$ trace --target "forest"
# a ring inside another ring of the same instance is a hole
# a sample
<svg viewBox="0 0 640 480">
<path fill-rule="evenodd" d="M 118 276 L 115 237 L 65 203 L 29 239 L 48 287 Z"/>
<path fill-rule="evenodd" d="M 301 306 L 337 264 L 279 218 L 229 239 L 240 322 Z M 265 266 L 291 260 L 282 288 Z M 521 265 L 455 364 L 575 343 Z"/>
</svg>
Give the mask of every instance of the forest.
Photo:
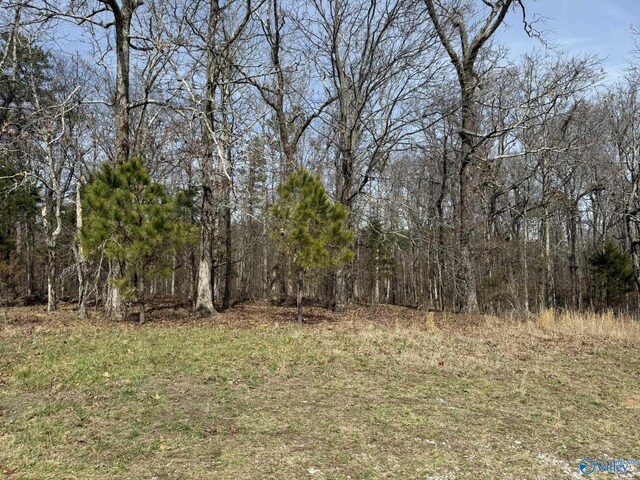
<svg viewBox="0 0 640 480">
<path fill-rule="evenodd" d="M 392 304 L 427 310 L 493 314 L 561 310 L 637 312 L 640 281 L 640 85 L 635 31 L 629 31 L 629 69 L 612 80 L 598 56 L 565 54 L 522 0 L 193 0 L 2 0 L 0 15 L 0 303 L 4 306 L 42 304 L 54 312 L 61 302 L 74 304 L 80 317 L 102 310 L 119 319 L 132 309 L 144 323 L 146 305 L 158 298 L 176 298 L 205 318 L 242 302 L 313 303 L 341 312 L 358 305 Z M 507 26 L 527 33 L 531 52 L 515 55 L 499 38 Z"/>
<path fill-rule="evenodd" d="M 622 22 L 640 21 L 640 2 L 625 0 L 0 0 L 0 478 L 8 480 L 258 480 L 451 480 L 640 478 L 640 340 L 640 29 Z"/>
</svg>

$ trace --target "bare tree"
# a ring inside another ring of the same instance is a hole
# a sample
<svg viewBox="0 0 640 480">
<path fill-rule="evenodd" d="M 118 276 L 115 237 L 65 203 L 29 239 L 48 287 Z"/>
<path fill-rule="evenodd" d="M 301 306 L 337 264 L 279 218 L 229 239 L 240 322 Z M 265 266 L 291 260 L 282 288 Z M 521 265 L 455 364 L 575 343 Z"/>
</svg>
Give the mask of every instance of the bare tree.
<svg viewBox="0 0 640 480">
<path fill-rule="evenodd" d="M 474 187 L 470 165 L 474 162 L 481 139 L 477 103 L 477 93 L 481 80 L 476 69 L 477 61 L 482 49 L 505 19 L 510 8 L 516 4 L 524 9 L 520 0 L 483 1 L 486 11 L 480 19 L 476 21 L 474 9 L 470 2 L 462 1 L 442 2 L 435 0 L 424 0 L 430 18 L 441 42 L 455 68 L 459 85 L 460 99 L 459 113 L 460 119 L 459 137 L 461 142 L 460 161 L 458 175 L 459 194 L 456 217 L 459 247 L 460 309 L 465 312 L 477 311 L 478 307 L 476 284 L 471 254 L 471 220 L 467 204 L 471 199 Z"/>
<path fill-rule="evenodd" d="M 418 98 L 418 94 L 432 79 L 439 67 L 433 48 L 435 39 L 430 29 L 417 21 L 418 2 L 393 0 L 362 2 L 343 0 L 329 2 L 313 1 L 318 23 L 306 34 L 315 40 L 315 50 L 321 54 L 319 67 L 330 97 L 336 97 L 335 106 L 328 111 L 324 136 L 329 147 L 334 154 L 336 197 L 350 212 L 349 227 L 353 229 L 358 225 L 353 213 L 356 202 L 372 179 L 382 171 L 391 151 L 398 147 L 412 132 L 410 125 L 419 114 L 410 102 Z M 337 270 L 334 288 L 334 305 L 337 310 L 343 310 L 352 296 L 354 285 L 348 266 Z"/>
<path fill-rule="evenodd" d="M 65 85 L 58 94 L 62 96 L 52 103 L 40 97 L 33 89 L 37 110 L 33 113 L 39 117 L 39 137 L 36 141 L 40 147 L 43 169 L 35 169 L 35 174 L 44 187 L 44 200 L 41 212 L 41 217 L 44 231 L 47 255 L 47 311 L 53 311 L 57 309 L 57 296 L 58 268 L 56 254 L 58 236 L 62 233 L 62 208 L 64 199 L 73 179 L 75 165 L 69 161 L 66 143 L 69 139 L 69 115 L 79 104 L 77 94 L 80 86 Z M 60 65 L 55 71 L 59 80 L 64 74 Z M 69 92 L 69 87 L 74 88 Z"/>
<path fill-rule="evenodd" d="M 640 296 L 640 152 L 640 85 L 633 75 L 616 88 L 609 100 L 609 111 L 611 122 L 611 135 L 617 161 L 622 165 L 625 175 L 624 201 L 622 211 L 624 222 L 626 238 L 632 261 L 636 285 Z"/>
</svg>

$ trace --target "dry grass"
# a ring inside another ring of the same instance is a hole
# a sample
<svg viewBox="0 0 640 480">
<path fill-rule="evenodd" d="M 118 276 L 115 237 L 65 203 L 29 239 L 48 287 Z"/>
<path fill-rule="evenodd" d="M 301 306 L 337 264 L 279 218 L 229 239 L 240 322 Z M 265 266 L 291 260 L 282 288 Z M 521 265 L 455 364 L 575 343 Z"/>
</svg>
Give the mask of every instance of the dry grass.
<svg viewBox="0 0 640 480">
<path fill-rule="evenodd" d="M 607 311 L 603 313 L 581 312 L 563 312 L 559 313 L 552 310 L 545 310 L 536 317 L 538 325 L 542 330 L 558 335 L 569 335 L 578 339 L 594 338 L 616 341 L 637 343 L 640 338 L 640 322 L 636 317 L 621 315 L 615 315 L 613 311 Z"/>
<path fill-rule="evenodd" d="M 391 307 L 354 310 L 340 317 L 319 309 L 310 309 L 306 325 L 296 325 L 292 309 L 245 304 L 212 320 L 192 320 L 184 310 L 167 308 L 158 311 L 152 324 L 141 327 L 129 322 L 114 324 L 98 318 L 79 323 L 65 310 L 53 318 L 36 309 L 13 310 L 0 317 L 0 469 L 9 479 L 207 479 L 211 478 L 432 479 L 539 479 L 577 478 L 579 458 L 640 458 L 640 436 L 635 426 L 640 420 L 640 332 L 633 319 L 549 312 L 527 319 L 453 315 Z"/>
</svg>

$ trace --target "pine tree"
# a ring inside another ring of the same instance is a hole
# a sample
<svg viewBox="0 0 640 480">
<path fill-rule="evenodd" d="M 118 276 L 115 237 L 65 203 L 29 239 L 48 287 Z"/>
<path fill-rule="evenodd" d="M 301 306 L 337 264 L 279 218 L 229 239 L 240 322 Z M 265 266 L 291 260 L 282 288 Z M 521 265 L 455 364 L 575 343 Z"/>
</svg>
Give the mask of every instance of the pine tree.
<svg viewBox="0 0 640 480">
<path fill-rule="evenodd" d="M 282 252 L 291 260 L 295 270 L 297 283 L 297 320 L 302 322 L 302 295 L 305 278 L 311 273 L 349 261 L 353 254 L 349 246 L 352 240 L 352 233 L 344 225 L 349 211 L 343 206 L 331 200 L 319 178 L 310 174 L 306 169 L 302 168 L 287 177 L 285 181 L 278 189 L 279 197 L 272 211 L 275 222 L 273 236 Z"/>
<path fill-rule="evenodd" d="M 634 280 L 633 267 L 630 255 L 613 242 L 607 240 L 600 250 L 594 252 L 588 259 L 592 272 L 596 280 L 597 287 L 605 305 L 609 306 L 609 304 L 624 295 L 632 291 L 634 286 Z"/>
<path fill-rule="evenodd" d="M 139 307 L 140 323 L 145 322 L 145 287 L 147 279 L 169 276 L 172 253 L 194 238 L 192 228 L 180 219 L 180 198 L 168 195 L 163 186 L 152 181 L 141 158 L 137 157 L 114 167 L 106 163 L 87 187 L 84 197 L 85 220 L 82 235 L 83 245 L 87 252 L 103 252 L 107 259 L 119 266 L 123 276 L 116 278 L 113 287 L 119 289 L 125 299 L 136 301 Z"/>
</svg>

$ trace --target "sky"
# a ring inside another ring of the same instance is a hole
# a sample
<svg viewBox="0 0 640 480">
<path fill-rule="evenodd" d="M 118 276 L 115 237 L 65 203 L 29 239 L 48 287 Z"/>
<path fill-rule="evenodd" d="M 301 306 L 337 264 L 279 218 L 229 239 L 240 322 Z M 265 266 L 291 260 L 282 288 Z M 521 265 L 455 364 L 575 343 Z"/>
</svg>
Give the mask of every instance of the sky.
<svg viewBox="0 0 640 480">
<path fill-rule="evenodd" d="M 529 0 L 525 2 L 528 18 L 541 18 L 537 26 L 551 42 L 557 44 L 558 48 L 570 54 L 594 53 L 604 60 L 608 80 L 614 80 L 622 74 L 632 56 L 634 41 L 629 28 L 634 25 L 640 28 L 640 0 Z M 521 17 L 512 12 L 507 19 L 507 26 L 498 32 L 499 39 L 510 46 L 511 52 L 514 56 L 528 52 L 533 48 L 544 49 L 540 42 L 528 37 L 522 28 Z"/>
<path fill-rule="evenodd" d="M 623 72 L 632 56 L 634 40 L 629 28 L 634 25 L 640 29 L 640 0 L 523 0 L 526 6 L 528 19 L 540 19 L 535 25 L 537 29 L 543 32 L 543 36 L 558 49 L 571 54 L 595 54 L 603 60 L 608 80 L 615 81 Z M 528 37 L 524 31 L 519 13 L 510 11 L 504 26 L 496 33 L 497 40 L 509 46 L 512 59 L 535 48 L 541 51 L 545 48 L 538 40 Z M 67 52 L 76 50 L 90 52 L 89 39 L 77 28 L 66 25 L 62 29 L 64 33 L 60 47 Z"/>
</svg>

